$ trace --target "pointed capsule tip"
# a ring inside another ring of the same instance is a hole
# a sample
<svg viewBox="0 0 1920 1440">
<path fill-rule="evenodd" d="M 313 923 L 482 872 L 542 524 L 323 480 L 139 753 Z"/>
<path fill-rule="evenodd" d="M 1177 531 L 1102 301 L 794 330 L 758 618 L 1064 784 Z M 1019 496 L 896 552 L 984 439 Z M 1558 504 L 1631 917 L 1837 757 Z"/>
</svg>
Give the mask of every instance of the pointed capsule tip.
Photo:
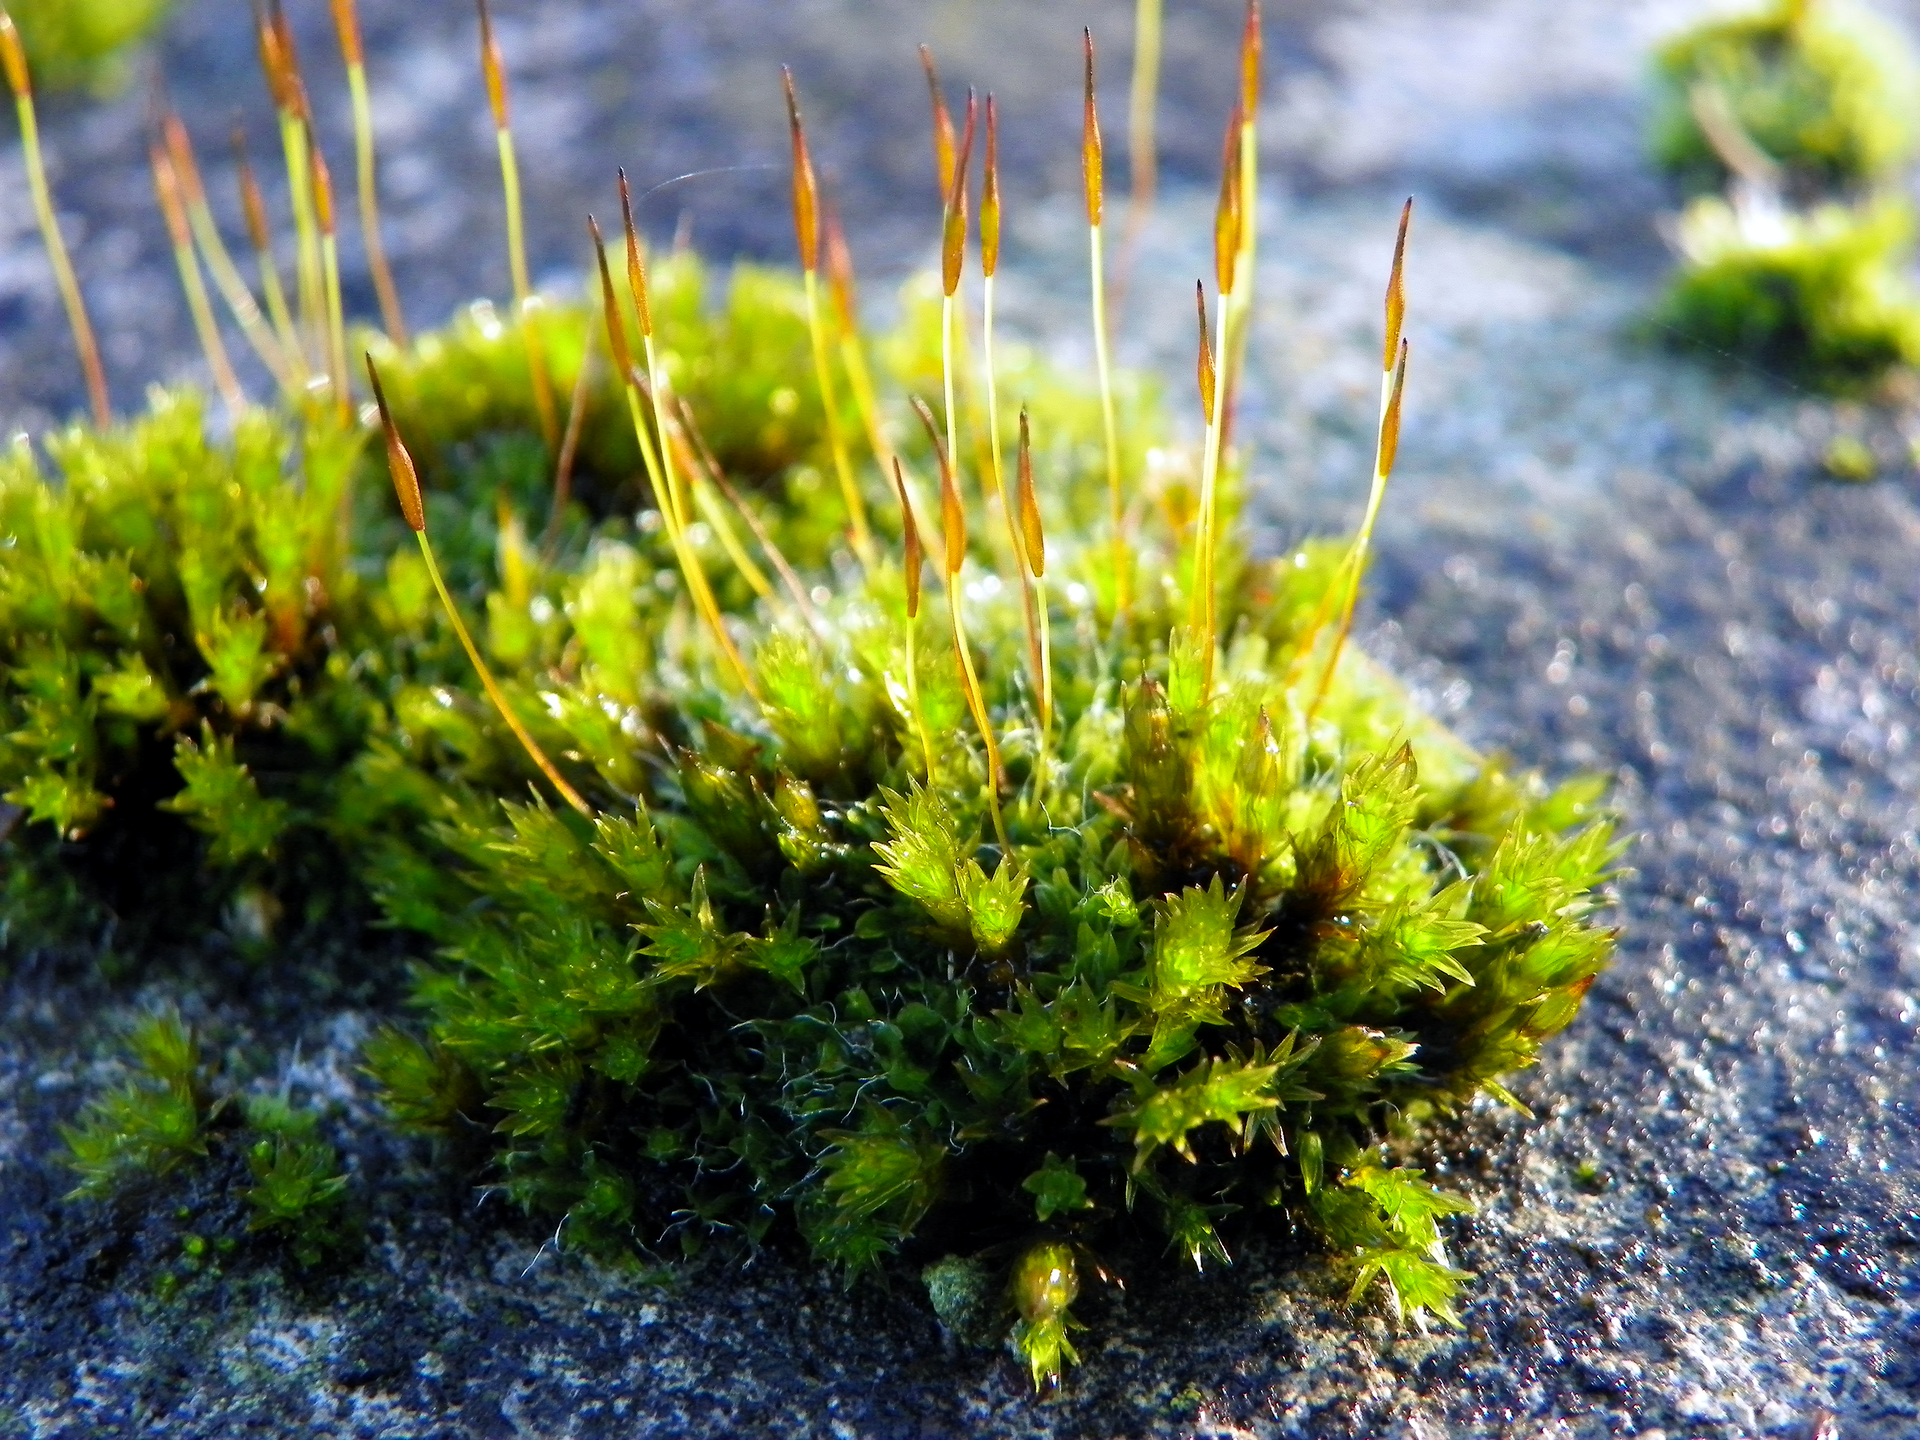
<svg viewBox="0 0 1920 1440">
<path fill-rule="evenodd" d="M 1104 179 L 1103 150 L 1097 109 L 1094 41 L 1089 27 L 1083 29 L 1085 76 L 1083 111 L 1083 177 L 1088 225 L 1098 228 L 1102 223 L 1104 204 Z"/>
<path fill-rule="evenodd" d="M 1383 372 L 1393 370 L 1401 338 L 1406 308 L 1404 278 L 1405 252 L 1414 201 L 1411 195 L 1404 204 L 1399 222 L 1385 304 L 1386 322 L 1383 350 Z"/>
<path fill-rule="evenodd" d="M 789 117 L 792 152 L 792 200 L 796 238 L 803 271 L 811 274 L 817 271 L 819 256 L 819 198 L 818 187 L 798 103 L 795 85 L 790 68 L 782 66 L 782 77 Z"/>
<path fill-rule="evenodd" d="M 1244 231 L 1244 193 L 1240 136 L 1243 120 L 1243 111 L 1236 105 L 1228 123 L 1223 146 L 1223 165 L 1221 189 L 1216 209 L 1215 242 L 1216 280 L 1221 294 L 1231 294 L 1235 287 Z"/>
<path fill-rule="evenodd" d="M 149 158 L 157 197 L 172 244 L 177 252 L 189 252 L 192 242 L 187 220 L 182 205 L 177 172 L 167 152 L 159 142 L 149 144 Z"/>
<path fill-rule="evenodd" d="M 858 332 L 858 307 L 852 258 L 843 227 L 833 204 L 828 199 L 823 208 L 826 255 L 830 294 L 841 326 L 849 336 Z"/>
<path fill-rule="evenodd" d="M 1196 280 L 1196 306 L 1199 330 L 1198 373 L 1198 385 L 1202 401 L 1205 424 L 1211 427 L 1215 420 L 1216 388 L 1216 369 L 1207 311 L 1204 282 Z"/>
<path fill-rule="evenodd" d="M 332 11 L 344 61 L 349 68 L 364 66 L 364 51 L 357 9 L 356 0 L 332 0 Z"/>
<path fill-rule="evenodd" d="M 1261 14 L 1259 0 L 1248 0 L 1241 47 L 1241 107 L 1244 118 L 1250 122 L 1257 116 L 1260 95 L 1262 51 L 1263 47 Z"/>
<path fill-rule="evenodd" d="M 310 153 L 316 220 L 323 235 L 330 238 L 334 236 L 336 231 L 333 191 L 329 169 L 319 146 L 316 142 L 310 146 Z"/>
<path fill-rule="evenodd" d="M 945 296 L 952 297 L 957 290 L 962 272 L 968 222 L 967 183 L 970 158 L 976 130 L 977 104 L 974 92 L 969 89 L 965 126 L 943 215 L 942 256 L 942 276 Z"/>
<path fill-rule="evenodd" d="M 1045 575 L 1045 539 L 1033 479 L 1029 417 L 1027 409 L 1023 406 L 1020 417 L 1017 502 L 1027 565 L 1035 579 Z"/>
<path fill-rule="evenodd" d="M 628 382 L 632 374 L 631 354 L 607 258 L 604 237 L 595 217 L 590 214 L 586 217 L 601 281 L 603 312 L 611 351 L 616 370 L 623 384 Z"/>
<path fill-rule="evenodd" d="M 479 19 L 483 70 L 496 131 L 506 131 L 510 126 L 510 114 L 503 56 L 492 23 L 488 0 L 476 0 Z"/>
<path fill-rule="evenodd" d="M 925 429 L 936 456 L 940 476 L 942 520 L 946 551 L 944 573 L 949 580 L 958 573 L 964 562 L 967 540 L 965 514 L 956 483 L 950 458 L 931 409 L 920 396 L 910 396 L 910 402 Z"/>
<path fill-rule="evenodd" d="M 312 119 L 292 28 L 280 0 L 274 0 L 270 8 L 278 61 L 281 69 L 286 108 L 304 123 Z"/>
<path fill-rule="evenodd" d="M 654 332 L 650 301 L 650 290 L 642 248 L 636 226 L 629 182 L 623 167 L 617 172 L 622 208 L 626 263 L 629 283 L 643 338 L 651 338 Z"/>
<path fill-rule="evenodd" d="M 997 109 L 994 96 L 990 91 L 986 98 L 986 136 L 980 221 L 983 273 L 990 278 L 996 273 L 1000 249 L 1001 207 L 998 167 L 998 132 Z"/>
<path fill-rule="evenodd" d="M 901 462 L 897 455 L 893 459 L 893 476 L 902 511 L 904 557 L 903 562 L 906 596 L 906 612 L 909 619 L 917 618 L 920 606 L 924 549 L 911 503 L 907 494 Z"/>
<path fill-rule="evenodd" d="M 32 95 L 30 71 L 23 44 L 11 16 L 4 10 L 0 10 L 0 64 L 4 69 L 8 84 L 16 99 L 30 99 Z"/>
<path fill-rule="evenodd" d="M 426 526 L 421 490 L 413 460 L 400 436 L 392 417 L 377 368 L 371 353 L 365 351 L 365 362 L 386 442 L 390 475 L 406 523 L 417 534 L 425 534 Z"/>
</svg>

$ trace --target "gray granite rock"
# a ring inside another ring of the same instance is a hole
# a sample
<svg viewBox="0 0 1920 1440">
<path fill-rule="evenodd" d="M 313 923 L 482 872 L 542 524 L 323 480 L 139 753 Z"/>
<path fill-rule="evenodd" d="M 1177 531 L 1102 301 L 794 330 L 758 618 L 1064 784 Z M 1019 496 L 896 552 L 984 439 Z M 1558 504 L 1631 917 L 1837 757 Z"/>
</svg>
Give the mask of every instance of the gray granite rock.
<svg viewBox="0 0 1920 1440">
<path fill-rule="evenodd" d="M 1353 1315 L 1323 1264 L 1274 1234 L 1223 1275 L 1163 1279 L 1089 1297 L 1086 1363 L 1060 1399 L 1037 1404 L 1009 1358 L 951 1346 L 910 1284 L 852 1290 L 785 1257 L 642 1277 L 594 1270 L 379 1126 L 353 1062 L 355 1043 L 394 996 L 389 955 L 259 973 L 224 955 L 157 956 L 139 988 L 45 957 L 10 975 L 0 1035 L 0 1435 L 1078 1436 L 1903 1437 L 1920 1434 L 1920 1127 L 1916 1127 L 1920 856 L 1920 503 L 1905 411 L 1838 407 L 1757 375 L 1675 359 L 1637 329 L 1661 264 L 1650 221 L 1661 197 L 1635 152 L 1637 59 L 1648 37 L 1698 9 L 1676 2 L 1270 3 L 1276 82 L 1254 377 L 1245 408 L 1265 542 L 1350 525 L 1362 497 L 1382 270 L 1400 194 L 1421 196 L 1413 260 L 1411 412 L 1367 609 L 1367 643 L 1473 742 L 1554 770 L 1606 769 L 1639 839 L 1619 897 L 1622 950 L 1575 1025 L 1516 1088 L 1540 1119 L 1479 1110 L 1434 1137 L 1425 1160 L 1481 1207 L 1455 1233 L 1475 1286 L 1462 1335 L 1394 1334 L 1372 1309 Z M 1076 354 L 1080 277 L 1072 195 L 1073 35 L 1084 11 L 1120 38 L 1125 7 L 666 4 L 617 8 L 555 0 L 502 15 L 529 73 L 520 84 L 542 264 L 564 275 L 577 213 L 622 159 L 644 177 L 780 159 L 773 60 L 795 60 L 876 277 L 924 259 L 932 199 L 912 41 L 933 38 L 951 79 L 990 81 L 1035 133 L 1017 142 L 1018 263 L 1008 297 L 1035 342 Z M 62 1203 L 54 1130 L 99 1075 L 98 1047 L 116 1017 L 164 995 L 329 1101 L 367 1211 L 365 1258 L 347 1273 L 305 1282 L 245 1247 L 197 1272 L 182 1266 L 184 1236 L 239 1228 L 223 1173 L 113 1214 Z M 503 281 L 493 210 L 464 12 L 369 4 L 385 123 L 413 149 L 389 162 L 401 278 L 420 321 Z M 82 262 L 98 294 L 121 388 L 192 365 L 137 167 L 138 103 L 58 115 L 52 132 L 86 218 Z M 1128 346 L 1185 394 L 1191 280 L 1205 269 L 1206 191 L 1234 6 L 1187 9 L 1173 32 L 1172 192 L 1143 243 L 1128 297 Z M 23 422 L 73 403 L 56 317 L 17 212 L 0 235 L 0 408 Z M 188 6 L 165 57 L 181 107 L 210 118 L 258 87 L 228 5 Z M 750 172 L 686 185 L 696 241 L 756 254 L 785 246 L 778 174 Z M 1886 470 L 1869 486 L 1824 480 L 1818 461 L 1838 433 L 1865 438 Z M 318 6 L 301 7 L 309 53 L 324 51 Z"/>
</svg>

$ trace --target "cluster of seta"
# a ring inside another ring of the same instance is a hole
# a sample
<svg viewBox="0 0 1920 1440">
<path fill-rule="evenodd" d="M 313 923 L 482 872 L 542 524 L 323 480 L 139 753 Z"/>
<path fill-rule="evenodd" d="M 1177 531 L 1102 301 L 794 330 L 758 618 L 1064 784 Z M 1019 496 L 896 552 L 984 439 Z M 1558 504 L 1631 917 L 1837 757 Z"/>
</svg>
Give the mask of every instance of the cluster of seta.
<svg viewBox="0 0 1920 1440">
<path fill-rule="evenodd" d="M 1108 366 L 1101 137 L 1088 35 L 1083 144 L 1097 384 L 1082 387 L 994 336 L 1001 213 L 994 101 L 951 119 L 928 57 L 943 213 L 941 274 L 888 337 L 861 330 L 845 242 L 819 192 L 792 77 L 787 79 L 800 276 L 741 268 L 720 307 L 692 256 L 650 262 L 621 176 L 622 234 L 593 248 L 598 285 L 583 305 L 549 305 L 526 289 L 504 63 L 483 9 L 483 60 L 503 157 L 516 304 L 409 342 L 394 307 L 364 345 L 370 407 L 355 409 L 327 179 L 282 17 L 262 15 L 262 50 L 283 117 L 300 262 L 290 301 L 255 204 L 259 295 L 224 251 L 177 121 L 155 142 L 154 171 L 232 433 L 208 440 L 197 401 L 174 396 L 137 424 L 76 429 L 48 443 L 57 482 L 22 448 L 0 473 L 0 652 L 6 798 L 25 813 L 4 904 L 15 938 L 61 914 L 162 908 L 261 953 L 359 908 L 422 940 L 409 1020 L 378 1032 L 363 1058 L 397 1124 L 434 1134 L 572 1244 L 606 1256 L 796 1239 L 849 1274 L 920 1262 L 943 1321 L 980 1339 L 1009 1338 L 1043 1386 L 1074 1359 L 1080 1287 L 1149 1255 L 1225 1265 L 1237 1230 L 1298 1228 L 1405 1318 L 1454 1322 L 1464 1274 L 1447 1259 L 1442 1222 L 1469 1207 L 1407 1160 L 1422 1121 L 1492 1095 L 1571 1019 L 1611 948 L 1596 893 L 1619 854 L 1594 781 L 1553 788 L 1470 753 L 1347 640 L 1395 453 L 1406 370 L 1403 214 L 1387 295 L 1376 469 L 1357 536 L 1256 563 L 1231 538 L 1243 476 L 1229 433 L 1253 300 L 1259 23 L 1250 7 L 1214 234 L 1215 296 L 1198 290 L 1198 453 L 1169 443 L 1150 393 Z M 69 1138 L 88 1194 L 194 1156 L 211 1113 L 177 1022 L 156 1021 L 135 1038 L 144 1077 L 94 1106 Z M 253 1167 L 264 1225 L 335 1204 L 332 1159 L 263 1110 Z M 264 411 L 237 394 L 202 269 L 287 400 Z M 364 74 L 350 2 L 335 5 L 361 120 L 362 219 L 377 236 Z M 135 854 L 199 899 L 112 891 Z"/>
</svg>

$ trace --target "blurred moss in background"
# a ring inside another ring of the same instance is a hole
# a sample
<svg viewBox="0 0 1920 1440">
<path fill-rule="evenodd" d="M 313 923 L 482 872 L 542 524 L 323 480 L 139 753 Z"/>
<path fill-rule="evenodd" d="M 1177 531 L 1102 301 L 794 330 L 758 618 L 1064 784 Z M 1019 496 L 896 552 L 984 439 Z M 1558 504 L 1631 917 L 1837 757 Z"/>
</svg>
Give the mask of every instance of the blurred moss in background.
<svg viewBox="0 0 1920 1440">
<path fill-rule="evenodd" d="M 1872 389 L 1896 369 L 1920 363 L 1920 301 L 1908 277 L 1916 220 L 1903 183 L 1920 141 L 1920 63 L 1902 32 L 1847 0 L 1784 0 L 1750 15 L 1711 21 L 1671 39 L 1656 53 L 1654 71 L 1658 98 L 1649 142 L 1656 162 L 1688 199 L 1668 233 L 1681 263 L 1654 317 L 1679 340 L 1760 366 L 1781 378 L 1835 392 Z"/>
<path fill-rule="evenodd" d="M 21 34 L 38 87 L 45 89 L 85 89 L 99 94 L 116 90 L 128 80 L 138 44 L 157 29 L 172 8 L 172 0 L 10 0 L 7 8 Z"/>
<path fill-rule="evenodd" d="M 1651 143 L 1657 163 L 1694 193 L 1718 189 L 1730 179 L 1730 167 L 1701 122 L 1697 93 L 1704 84 L 1720 92 L 1740 129 L 1784 171 L 1790 190 L 1806 199 L 1831 190 L 1855 190 L 1893 180 L 1911 161 L 1920 127 L 1920 75 L 1910 47 L 1898 28 L 1844 0 L 1786 0 L 1757 13 L 1708 23 L 1670 39 L 1656 54 L 1657 106 Z"/>
</svg>

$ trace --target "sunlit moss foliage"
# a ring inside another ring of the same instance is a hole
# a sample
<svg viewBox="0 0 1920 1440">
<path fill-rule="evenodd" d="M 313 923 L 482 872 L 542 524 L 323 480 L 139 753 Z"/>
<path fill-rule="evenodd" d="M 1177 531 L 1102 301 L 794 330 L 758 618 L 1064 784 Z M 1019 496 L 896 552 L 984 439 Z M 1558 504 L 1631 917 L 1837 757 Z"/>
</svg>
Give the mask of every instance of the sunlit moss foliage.
<svg viewBox="0 0 1920 1440">
<path fill-rule="evenodd" d="M 1422 1119 L 1495 1096 L 1573 1016 L 1612 942 L 1593 914 L 1617 851 L 1592 782 L 1552 788 L 1472 755 L 1353 647 L 1327 676 L 1346 546 L 1320 542 L 1265 563 L 1225 548 L 1214 680 L 1187 626 L 1196 471 L 1144 385 L 1125 393 L 1132 609 L 1118 615 L 1097 404 L 1085 387 L 1027 355 L 1004 356 L 1001 394 L 1030 406 L 1050 597 L 1054 723 L 1043 728 L 1003 517 L 964 456 L 968 544 L 956 586 L 1004 765 L 1005 846 L 991 837 L 985 752 L 959 683 L 944 597 L 906 619 L 900 513 L 869 461 L 868 501 L 883 554 L 869 570 L 851 555 L 797 346 L 795 279 L 772 271 L 737 274 L 723 297 L 689 258 L 663 276 L 662 368 L 684 399 L 690 551 L 714 582 L 751 694 L 694 611 L 611 383 L 592 384 L 574 498 L 555 520 L 547 455 L 529 436 L 524 350 L 481 311 L 385 362 L 399 428 L 421 446 L 428 523 L 453 589 L 513 708 L 591 812 L 561 808 L 478 692 L 363 438 L 316 421 L 254 418 L 217 444 L 185 398 L 108 437 L 74 433 L 50 446 L 58 481 L 22 450 L 4 474 L 7 788 L 30 813 L 14 841 L 50 872 L 104 885 L 90 846 L 158 855 L 224 900 L 227 929 L 271 938 L 280 909 L 322 920 L 369 892 L 392 926 L 423 938 L 413 1022 L 381 1031 L 364 1056 L 396 1121 L 480 1149 L 488 1181 L 600 1256 L 800 1242 L 850 1275 L 947 1259 L 935 1300 L 970 1293 L 976 1334 L 1010 1338 L 1043 1382 L 1075 1357 L 1076 1306 L 1105 1273 L 1163 1253 L 1202 1268 L 1223 1264 L 1248 1226 L 1297 1226 L 1403 1317 L 1455 1321 L 1464 1276 L 1445 1255 L 1445 1218 L 1466 1208 L 1405 1158 Z M 128 1087 L 96 1102 L 69 1139 L 89 1188 L 191 1162 L 218 1116 L 176 1027 Z M 309 1135 L 245 1111 L 255 1223 L 297 1229 L 338 1200 L 332 1164 Z M 934 457 L 895 420 L 938 362 L 930 310 L 910 298 L 905 329 L 877 348 L 888 424 L 924 496 Z M 726 515 L 766 569 L 785 558 L 797 583 L 756 589 L 719 531 Z M 570 387 L 586 317 L 549 312 L 556 380 Z M 737 510 L 692 461 L 701 440 L 735 476 Z"/>
</svg>

